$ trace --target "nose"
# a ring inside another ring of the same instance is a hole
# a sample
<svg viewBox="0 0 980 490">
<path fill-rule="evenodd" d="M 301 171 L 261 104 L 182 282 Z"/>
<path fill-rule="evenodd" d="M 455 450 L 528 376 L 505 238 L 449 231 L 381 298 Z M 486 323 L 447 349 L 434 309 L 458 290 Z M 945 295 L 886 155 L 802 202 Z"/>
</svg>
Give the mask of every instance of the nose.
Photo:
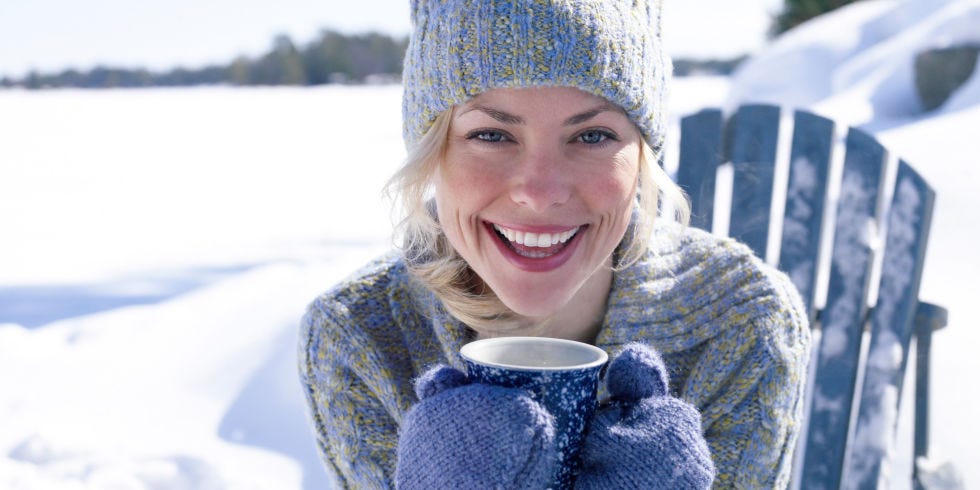
<svg viewBox="0 0 980 490">
<path fill-rule="evenodd" d="M 553 206 L 557 206 L 567 202 L 571 194 L 571 175 L 563 164 L 563 160 L 559 152 L 546 150 L 527 151 L 515 167 L 511 188 L 511 200 L 536 212 L 544 212 Z"/>
</svg>

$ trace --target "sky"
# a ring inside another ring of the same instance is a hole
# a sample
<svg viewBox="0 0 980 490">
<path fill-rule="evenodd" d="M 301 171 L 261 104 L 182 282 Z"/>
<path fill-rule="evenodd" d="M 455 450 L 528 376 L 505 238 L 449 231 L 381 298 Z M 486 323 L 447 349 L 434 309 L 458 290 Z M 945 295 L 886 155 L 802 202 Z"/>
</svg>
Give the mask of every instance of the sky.
<svg viewBox="0 0 980 490">
<path fill-rule="evenodd" d="M 0 76 L 20 77 L 34 69 L 44 73 L 68 68 L 85 69 L 101 64 L 126 67 L 143 67 L 162 70 L 180 66 L 191 68 L 213 63 L 224 63 L 239 55 L 258 55 L 268 50 L 275 35 L 285 32 L 299 45 L 314 38 L 321 28 L 332 28 L 349 33 L 375 30 L 396 34 L 407 34 L 410 28 L 407 0 L 170 0 L 163 2 L 144 0 L 1 0 L 0 5 Z M 763 44 L 772 13 L 780 8 L 782 0 L 667 0 L 665 4 L 665 40 L 668 50 L 675 56 L 706 58 L 727 58 L 755 50 Z"/>
</svg>

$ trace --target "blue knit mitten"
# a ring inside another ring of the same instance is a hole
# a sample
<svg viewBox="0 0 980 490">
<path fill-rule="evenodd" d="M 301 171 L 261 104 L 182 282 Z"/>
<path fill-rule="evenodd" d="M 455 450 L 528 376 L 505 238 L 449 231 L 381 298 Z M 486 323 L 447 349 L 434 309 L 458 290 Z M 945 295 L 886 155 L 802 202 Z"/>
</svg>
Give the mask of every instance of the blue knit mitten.
<svg viewBox="0 0 980 490">
<path fill-rule="evenodd" d="M 420 402 L 409 411 L 402 423 L 397 452 L 396 485 L 398 489 L 536 489 L 545 488 L 554 472 L 556 460 L 554 423 L 551 415 L 525 391 L 469 382 L 462 372 L 446 366 L 437 366 L 424 374 L 415 385 Z"/>
<path fill-rule="evenodd" d="M 611 402 L 599 408 L 591 423 L 582 452 L 582 466 L 575 484 L 576 490 L 641 488 L 648 489 L 709 489 L 714 476 L 714 466 L 701 428 L 699 412 L 693 406 L 668 394 L 668 375 L 659 353 L 648 347 L 637 343 L 626 346 L 610 363 L 605 376 Z"/>
</svg>

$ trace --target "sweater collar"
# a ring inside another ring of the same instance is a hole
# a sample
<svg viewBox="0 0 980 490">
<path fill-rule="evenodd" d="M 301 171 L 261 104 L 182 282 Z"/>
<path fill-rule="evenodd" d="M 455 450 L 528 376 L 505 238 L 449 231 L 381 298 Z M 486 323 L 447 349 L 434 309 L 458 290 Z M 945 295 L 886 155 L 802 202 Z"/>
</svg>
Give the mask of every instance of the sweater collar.
<svg viewBox="0 0 980 490">
<path fill-rule="evenodd" d="M 748 255 L 741 246 L 729 241 L 721 241 L 702 231 L 671 224 L 657 226 L 651 241 L 652 247 L 640 260 L 615 274 L 608 299 L 606 312 L 596 345 L 612 353 L 628 342 L 640 340 L 650 343 L 662 352 L 667 353 L 686 350 L 718 334 L 716 317 L 721 313 L 721 299 L 744 281 L 743 272 L 732 273 L 741 269 Z"/>
</svg>

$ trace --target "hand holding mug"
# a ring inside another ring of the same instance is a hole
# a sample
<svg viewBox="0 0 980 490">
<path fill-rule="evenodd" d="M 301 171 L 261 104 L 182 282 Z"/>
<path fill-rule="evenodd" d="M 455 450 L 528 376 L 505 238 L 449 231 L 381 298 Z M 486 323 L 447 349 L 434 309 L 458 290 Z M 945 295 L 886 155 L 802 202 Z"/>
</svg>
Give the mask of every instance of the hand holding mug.
<svg viewBox="0 0 980 490">
<path fill-rule="evenodd" d="M 425 373 L 415 384 L 420 401 L 404 418 L 397 448 L 396 487 L 400 489 L 417 489 L 456 488 L 479 489 L 513 488 L 518 489 L 542 489 L 549 485 L 556 462 L 554 421 L 550 414 L 524 390 L 508 388 L 470 382 L 462 372 L 447 366 L 436 366 Z"/>
<path fill-rule="evenodd" d="M 703 436 L 699 412 L 693 406 L 669 394 L 667 373 L 659 352 L 636 342 L 627 346 L 611 362 L 605 377 L 611 400 L 600 408 L 592 422 L 582 451 L 582 467 L 575 485 L 576 490 L 641 488 L 650 489 L 707 489 L 711 486 L 715 471 L 708 446 Z"/>
</svg>

